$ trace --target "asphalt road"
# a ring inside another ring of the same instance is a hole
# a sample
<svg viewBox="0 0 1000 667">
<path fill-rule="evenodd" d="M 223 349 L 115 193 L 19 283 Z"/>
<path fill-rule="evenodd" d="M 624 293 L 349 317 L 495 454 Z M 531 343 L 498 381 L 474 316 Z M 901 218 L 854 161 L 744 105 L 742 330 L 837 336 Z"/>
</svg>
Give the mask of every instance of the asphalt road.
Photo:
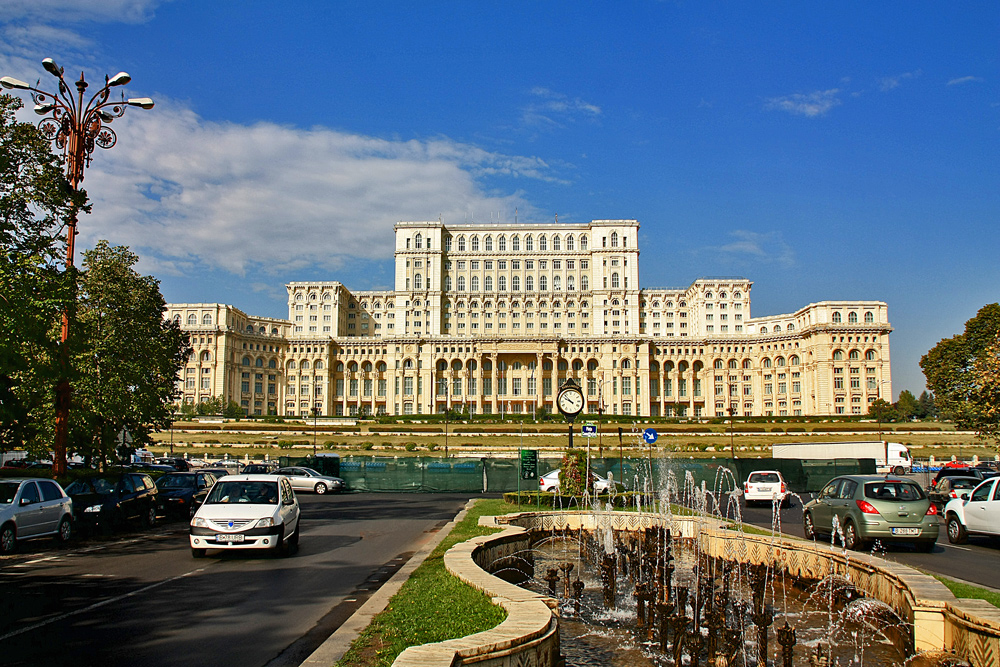
<svg viewBox="0 0 1000 667">
<path fill-rule="evenodd" d="M 357 494 L 316 496 L 299 494 L 304 513 L 299 553 L 287 558 L 211 550 L 207 559 L 194 560 L 190 554 L 186 522 L 176 522 L 109 540 L 74 542 L 61 548 L 48 539 L 21 543 L 22 554 L 0 558 L 0 665 L 155 665 L 163 667 L 190 667 L 206 665 L 279 666 L 299 664 L 383 582 L 389 578 L 430 535 L 452 519 L 469 498 L 458 494 Z"/>
<path fill-rule="evenodd" d="M 993 588 L 1000 587 L 996 571 L 1000 561 L 1000 541 L 992 541 L 988 538 L 971 537 L 966 545 L 951 545 L 948 540 L 945 525 L 942 519 L 937 545 L 931 553 L 919 553 L 910 544 L 888 545 L 877 553 L 883 558 L 917 568 L 924 571 Z M 780 531 L 803 538 L 802 509 L 800 501 L 796 497 L 791 508 L 781 509 L 780 513 Z M 743 509 L 744 521 L 762 528 L 770 529 L 772 525 L 772 508 L 756 506 Z M 805 502 L 811 499 L 811 494 L 803 494 Z"/>
</svg>

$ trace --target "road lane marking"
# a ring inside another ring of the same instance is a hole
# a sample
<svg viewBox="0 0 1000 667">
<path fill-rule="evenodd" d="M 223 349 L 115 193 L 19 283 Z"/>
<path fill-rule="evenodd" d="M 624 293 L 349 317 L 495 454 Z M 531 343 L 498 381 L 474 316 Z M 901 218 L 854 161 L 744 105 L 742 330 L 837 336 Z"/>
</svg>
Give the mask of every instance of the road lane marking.
<svg viewBox="0 0 1000 667">
<path fill-rule="evenodd" d="M 152 584 L 128 593 L 92 604 L 84 608 L 69 612 L 8 633 L 0 637 L 0 643 L 11 638 L 46 626 L 53 623 L 78 615 L 89 612 L 102 607 L 146 592 L 161 586 L 203 571 L 206 568 L 199 568 L 183 574 Z"/>
<path fill-rule="evenodd" d="M 963 547 L 950 544 L 940 543 L 938 543 L 945 547 L 951 548 L 968 551 L 972 551 L 972 549 L 967 547 Z"/>
</svg>

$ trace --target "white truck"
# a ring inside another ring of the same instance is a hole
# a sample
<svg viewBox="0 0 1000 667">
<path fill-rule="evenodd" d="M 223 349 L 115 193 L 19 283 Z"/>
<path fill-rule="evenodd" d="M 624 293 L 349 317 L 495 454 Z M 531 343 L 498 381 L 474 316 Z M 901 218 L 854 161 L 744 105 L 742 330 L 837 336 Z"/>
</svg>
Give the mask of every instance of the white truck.
<svg viewBox="0 0 1000 667">
<path fill-rule="evenodd" d="M 900 475 L 909 473 L 912 468 L 912 458 L 908 448 L 900 443 L 881 441 L 844 441 L 842 442 L 818 442 L 776 443 L 772 444 L 772 458 L 781 459 L 825 459 L 848 458 L 859 459 L 868 458 L 875 459 L 878 472 Z"/>
</svg>

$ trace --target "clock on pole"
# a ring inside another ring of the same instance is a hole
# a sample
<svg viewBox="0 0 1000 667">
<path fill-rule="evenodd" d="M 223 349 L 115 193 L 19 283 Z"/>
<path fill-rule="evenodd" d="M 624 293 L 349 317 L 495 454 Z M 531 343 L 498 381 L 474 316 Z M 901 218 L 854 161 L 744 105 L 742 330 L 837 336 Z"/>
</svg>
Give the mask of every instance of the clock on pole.
<svg viewBox="0 0 1000 667">
<path fill-rule="evenodd" d="M 568 433 L 569 437 L 568 442 L 569 448 L 573 449 L 573 422 L 578 415 L 582 412 L 584 405 L 584 398 L 580 385 L 572 378 L 568 378 L 560 387 L 556 402 L 556 406 L 567 420 L 569 429 Z"/>
</svg>

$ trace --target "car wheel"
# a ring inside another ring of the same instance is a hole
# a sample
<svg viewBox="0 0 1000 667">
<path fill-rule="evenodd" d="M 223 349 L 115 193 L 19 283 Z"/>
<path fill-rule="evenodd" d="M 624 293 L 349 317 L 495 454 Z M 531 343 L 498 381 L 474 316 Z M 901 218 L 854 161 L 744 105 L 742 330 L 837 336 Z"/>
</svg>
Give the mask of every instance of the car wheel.
<svg viewBox="0 0 1000 667">
<path fill-rule="evenodd" d="M 948 516 L 947 530 L 949 541 L 953 544 L 963 544 L 967 542 L 967 531 L 956 515 L 952 514 Z"/>
<path fill-rule="evenodd" d="M 813 540 L 817 539 L 817 535 L 811 514 L 812 513 L 806 512 L 803 516 L 803 525 L 805 537 L 808 540 Z"/>
<path fill-rule="evenodd" d="M 847 522 L 844 528 L 844 539 L 846 548 L 857 551 L 861 550 L 865 547 L 863 540 L 860 539 L 856 526 L 853 522 Z"/>
<path fill-rule="evenodd" d="M 0 553 L 7 554 L 15 553 L 17 547 L 16 530 L 15 526 L 9 523 L 0 528 Z"/>
<path fill-rule="evenodd" d="M 325 483 L 320 482 L 315 485 L 314 490 L 316 494 L 321 495 L 325 494 L 327 491 L 327 487 Z"/>
<path fill-rule="evenodd" d="M 900 476 L 904 474 L 904 468 L 901 466 L 895 466 L 892 471 L 894 475 Z"/>
<path fill-rule="evenodd" d="M 58 537 L 59 541 L 64 543 L 69 541 L 72 536 L 72 524 L 69 516 L 64 516 L 60 522 L 58 530 Z"/>
<path fill-rule="evenodd" d="M 203 548 L 192 548 L 191 550 L 193 558 L 205 558 L 207 549 Z"/>
<path fill-rule="evenodd" d="M 144 526 L 148 528 L 155 526 L 157 517 L 156 507 L 151 505 L 147 509 L 145 513 L 142 518 L 142 522 Z"/>
</svg>

